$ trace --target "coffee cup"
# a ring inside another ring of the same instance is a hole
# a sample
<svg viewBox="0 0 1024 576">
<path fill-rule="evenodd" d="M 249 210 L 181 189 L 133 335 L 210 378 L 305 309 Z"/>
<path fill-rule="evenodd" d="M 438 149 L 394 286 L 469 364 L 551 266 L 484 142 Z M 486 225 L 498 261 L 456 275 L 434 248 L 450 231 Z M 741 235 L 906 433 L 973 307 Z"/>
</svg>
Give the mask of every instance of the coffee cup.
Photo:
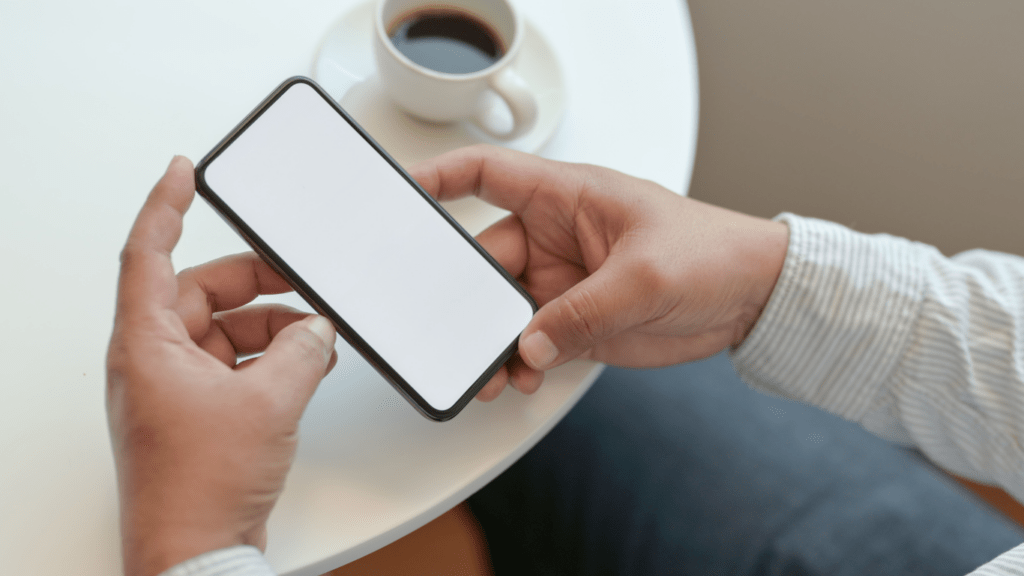
<svg viewBox="0 0 1024 576">
<path fill-rule="evenodd" d="M 524 36 L 522 17 L 509 0 L 378 0 L 375 12 L 374 53 L 383 89 L 397 105 L 413 116 L 427 121 L 441 123 L 468 120 L 496 139 L 509 140 L 521 136 L 532 128 L 537 118 L 537 100 L 530 88 L 513 67 Z M 487 121 L 497 103 L 488 93 L 496 94 L 507 106 L 512 118 L 512 128 L 501 132 Z"/>
</svg>

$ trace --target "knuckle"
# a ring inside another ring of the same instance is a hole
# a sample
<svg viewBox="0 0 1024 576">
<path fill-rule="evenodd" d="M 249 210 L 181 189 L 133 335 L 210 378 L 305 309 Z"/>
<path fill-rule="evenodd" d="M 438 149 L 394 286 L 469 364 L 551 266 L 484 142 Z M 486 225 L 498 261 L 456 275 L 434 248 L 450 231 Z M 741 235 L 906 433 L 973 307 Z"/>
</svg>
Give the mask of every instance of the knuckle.
<svg viewBox="0 0 1024 576">
<path fill-rule="evenodd" d="M 632 259 L 628 266 L 628 274 L 632 280 L 631 284 L 636 292 L 635 297 L 649 297 L 669 290 L 673 282 L 669 271 L 670 267 L 650 254 L 646 254 Z"/>
<path fill-rule="evenodd" d="M 108 356 L 106 367 L 106 393 L 108 404 L 115 396 L 123 393 L 129 378 L 129 370 L 124 360 L 124 353 L 119 351 L 115 353 L 112 349 Z"/>
<path fill-rule="evenodd" d="M 138 331 L 117 326 L 109 345 L 106 361 L 106 369 L 109 382 L 122 382 L 141 379 L 146 369 L 149 365 L 147 352 L 140 350 L 138 345 L 133 345 L 133 339 Z"/>
<path fill-rule="evenodd" d="M 590 193 L 594 193 L 600 191 L 604 191 L 608 186 L 610 182 L 614 181 L 615 171 L 605 167 L 591 164 L 576 164 L 572 166 L 581 190 Z"/>
<path fill-rule="evenodd" d="M 674 301 L 672 294 L 679 288 L 673 286 L 675 282 L 669 266 L 662 260 L 652 255 L 647 255 L 634 258 L 626 264 L 623 273 L 622 291 L 621 298 L 623 306 L 617 322 L 627 325 L 631 323 L 643 322 L 660 315 L 667 302 Z"/>
<path fill-rule="evenodd" d="M 191 267 L 184 268 L 177 272 L 176 276 L 179 282 L 191 280 L 191 279 L 196 273 L 196 267 L 193 266 Z"/>
<path fill-rule="evenodd" d="M 600 182 L 603 178 L 607 176 L 607 169 L 597 165 L 585 163 L 580 163 L 572 165 L 581 179 L 589 183 L 595 183 Z"/>
<path fill-rule="evenodd" d="M 318 336 L 306 328 L 301 328 L 296 330 L 293 340 L 293 344 L 299 357 L 306 361 L 312 361 L 321 362 L 325 360 L 325 346 Z"/>
<path fill-rule="evenodd" d="M 580 288 L 571 295 L 563 299 L 558 311 L 563 323 L 569 330 L 571 336 L 580 341 L 586 341 L 597 339 L 602 333 L 602 327 L 600 317 L 600 312 L 597 308 L 596 302 L 590 291 L 585 288 Z"/>
<path fill-rule="evenodd" d="M 122 249 L 119 255 L 119 261 L 120 265 L 124 270 L 132 267 L 139 256 L 137 248 L 133 244 L 129 242 Z"/>
<path fill-rule="evenodd" d="M 495 145 L 484 143 L 478 143 L 470 146 L 468 149 L 473 153 L 482 157 L 491 158 L 498 156 L 504 152 L 503 148 Z"/>
</svg>

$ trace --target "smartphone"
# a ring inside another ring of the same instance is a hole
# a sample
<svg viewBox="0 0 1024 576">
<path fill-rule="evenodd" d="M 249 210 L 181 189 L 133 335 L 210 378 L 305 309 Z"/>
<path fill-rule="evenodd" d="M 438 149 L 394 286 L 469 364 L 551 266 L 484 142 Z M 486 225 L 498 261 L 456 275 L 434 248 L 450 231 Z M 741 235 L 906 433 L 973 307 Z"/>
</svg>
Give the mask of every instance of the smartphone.
<svg viewBox="0 0 1024 576">
<path fill-rule="evenodd" d="M 430 419 L 444 422 L 459 413 L 516 350 L 518 337 L 538 308 L 528 293 L 323 90 L 309 78 L 294 77 L 279 86 L 196 166 L 197 191 L 315 310 L 332 321 L 339 334 L 387 379 L 413 406 Z"/>
</svg>

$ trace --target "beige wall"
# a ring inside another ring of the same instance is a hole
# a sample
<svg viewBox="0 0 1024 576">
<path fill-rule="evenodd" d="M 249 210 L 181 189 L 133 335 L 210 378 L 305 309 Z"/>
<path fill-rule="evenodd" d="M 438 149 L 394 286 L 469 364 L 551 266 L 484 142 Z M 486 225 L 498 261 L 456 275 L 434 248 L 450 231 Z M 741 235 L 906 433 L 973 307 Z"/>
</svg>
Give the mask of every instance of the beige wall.
<svg viewBox="0 0 1024 576">
<path fill-rule="evenodd" d="M 935 244 L 948 253 L 978 246 L 1024 254 L 1024 2 L 959 0 L 780 0 L 766 2 L 727 0 L 689 0 L 700 66 L 701 128 L 691 196 L 765 217 L 785 210 L 834 220 L 864 231 L 886 231 Z"/>
</svg>

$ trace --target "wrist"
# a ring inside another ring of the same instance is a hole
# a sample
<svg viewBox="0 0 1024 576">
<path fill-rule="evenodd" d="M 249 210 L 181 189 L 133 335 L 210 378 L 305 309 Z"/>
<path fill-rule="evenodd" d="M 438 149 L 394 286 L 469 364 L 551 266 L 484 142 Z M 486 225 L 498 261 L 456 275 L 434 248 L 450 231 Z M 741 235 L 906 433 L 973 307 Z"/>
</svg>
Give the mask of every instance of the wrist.
<svg viewBox="0 0 1024 576">
<path fill-rule="evenodd" d="M 221 526 L 189 512 L 196 509 L 194 505 L 170 506 L 165 503 L 147 506 L 145 499 L 137 499 L 130 505 L 122 508 L 122 550 L 125 576 L 155 576 L 174 566 L 208 552 L 242 544 L 261 544 L 246 541 L 243 535 L 230 527 Z"/>
<path fill-rule="evenodd" d="M 732 344 L 733 350 L 741 346 L 760 318 L 769 300 L 782 271 L 788 249 L 789 239 L 789 230 L 787 225 L 783 223 L 754 217 L 754 221 L 748 228 L 743 240 L 740 244 L 741 255 L 739 261 L 748 274 L 745 281 L 746 289 L 739 305 L 738 321 Z"/>
<path fill-rule="evenodd" d="M 123 559 L 125 576 L 156 576 L 170 568 L 209 552 L 243 544 L 239 540 L 216 535 L 189 533 L 155 533 L 142 531 L 131 534 L 126 532 L 123 541 Z"/>
</svg>

